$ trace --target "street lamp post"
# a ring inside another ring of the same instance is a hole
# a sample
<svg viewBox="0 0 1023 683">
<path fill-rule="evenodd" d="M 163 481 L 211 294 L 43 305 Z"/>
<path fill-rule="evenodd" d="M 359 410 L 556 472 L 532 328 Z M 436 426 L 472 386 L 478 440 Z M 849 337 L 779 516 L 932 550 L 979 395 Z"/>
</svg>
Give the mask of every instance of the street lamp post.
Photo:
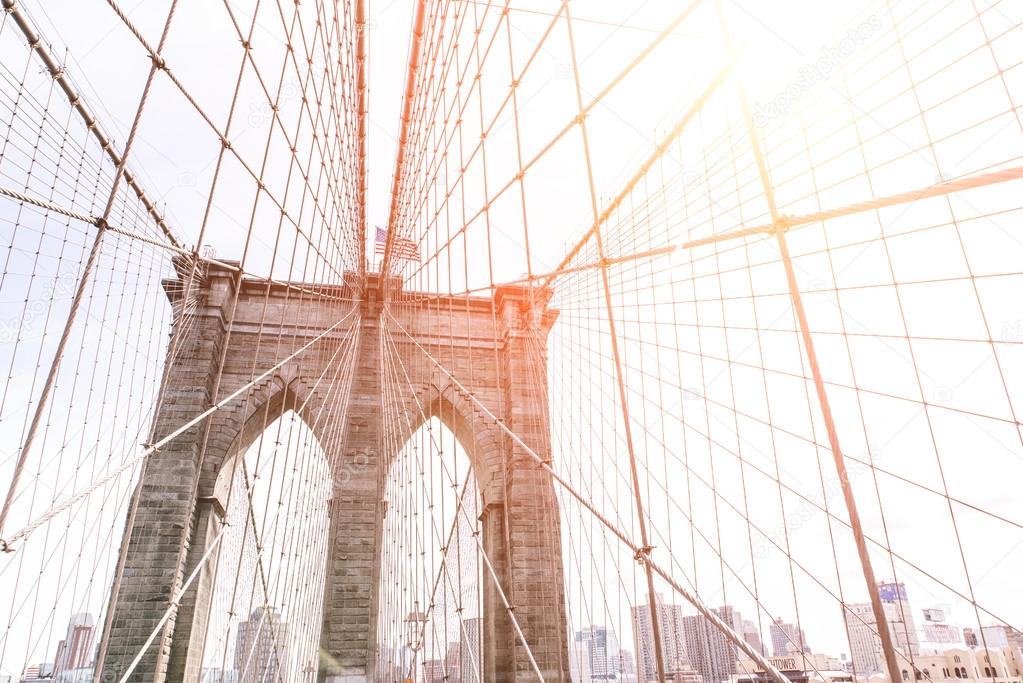
<svg viewBox="0 0 1023 683">
<path fill-rule="evenodd" d="M 406 678 L 406 683 L 414 683 L 415 677 L 415 670 L 418 651 L 422 648 L 425 631 L 425 627 L 427 619 L 425 614 L 419 610 L 419 605 L 417 600 L 415 606 L 415 610 L 408 614 L 405 621 L 406 633 L 406 643 L 412 653 L 409 669 Z"/>
</svg>

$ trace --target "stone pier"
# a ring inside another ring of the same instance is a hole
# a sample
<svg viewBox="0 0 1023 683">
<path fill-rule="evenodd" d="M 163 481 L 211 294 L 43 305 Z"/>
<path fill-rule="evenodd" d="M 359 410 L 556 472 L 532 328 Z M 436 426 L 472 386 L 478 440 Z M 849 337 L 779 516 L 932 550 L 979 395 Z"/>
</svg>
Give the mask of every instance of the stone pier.
<svg viewBox="0 0 1023 683">
<path fill-rule="evenodd" d="M 182 266 L 178 277 L 164 283 L 178 316 L 169 349 L 174 358 L 166 374 L 153 438 L 158 440 L 213 404 L 241 387 L 336 324 L 335 329 L 240 397 L 159 449 L 147 460 L 125 531 L 121 560 L 125 569 L 111 596 L 111 613 L 105 634 L 104 680 L 118 680 L 155 629 L 159 632 L 129 680 L 150 682 L 199 681 L 215 566 L 206 562 L 169 619 L 159 624 L 180 586 L 193 571 L 222 527 L 232 460 L 244 454 L 269 424 L 289 410 L 296 410 L 318 438 L 334 476 L 318 680 L 352 683 L 390 679 L 388 672 L 376 671 L 377 644 L 378 569 L 387 504 L 380 493 L 394 454 L 384 444 L 382 428 L 385 409 L 413 429 L 435 416 L 454 432 L 475 466 L 482 500 L 482 542 L 546 681 L 568 681 L 567 628 L 558 508 L 550 477 L 478 405 L 483 404 L 545 460 L 551 457 L 545 354 L 546 335 L 557 317 L 542 292 L 521 287 L 498 288 L 493 297 L 447 297 L 401 290 L 396 280 L 390 283 L 387 309 L 380 303 L 380 277 L 371 274 L 361 283 L 353 274 L 344 286 L 288 285 L 239 278 L 230 270 L 214 267 L 202 272 L 183 301 L 187 270 Z M 484 571 L 483 659 L 483 681 L 537 680 L 491 577 Z M 339 345 L 355 344 L 354 372 L 345 396 L 329 375 L 337 369 Z M 396 404 L 383 396 L 385 353 L 403 369 L 405 387 Z"/>
</svg>

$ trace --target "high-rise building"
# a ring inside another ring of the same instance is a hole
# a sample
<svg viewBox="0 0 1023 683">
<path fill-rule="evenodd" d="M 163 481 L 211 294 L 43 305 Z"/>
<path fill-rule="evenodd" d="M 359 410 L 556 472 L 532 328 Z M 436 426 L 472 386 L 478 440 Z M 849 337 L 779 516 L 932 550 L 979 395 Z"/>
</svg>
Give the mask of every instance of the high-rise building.
<svg viewBox="0 0 1023 683">
<path fill-rule="evenodd" d="M 424 683 L 444 683 L 445 679 L 445 670 L 446 664 L 444 659 L 430 659 L 422 662 L 423 679 Z"/>
<path fill-rule="evenodd" d="M 282 621 L 278 612 L 271 607 L 254 610 L 248 620 L 238 625 L 235 647 L 235 668 L 238 673 L 238 683 L 278 683 L 288 679 L 288 624 Z"/>
<path fill-rule="evenodd" d="M 852 666 L 856 673 L 860 675 L 870 673 L 880 672 L 884 670 L 884 658 L 880 639 L 876 632 L 876 621 L 870 603 L 849 603 L 844 607 L 845 618 L 849 640 Z"/>
<path fill-rule="evenodd" d="M 767 653 L 757 624 L 751 620 L 742 620 L 742 633 L 743 639 L 762 655 L 766 655 Z"/>
<path fill-rule="evenodd" d="M 803 630 L 796 625 L 784 622 L 781 618 L 777 618 L 770 625 L 770 630 L 773 656 L 780 656 L 803 653 L 811 653 Z"/>
<path fill-rule="evenodd" d="M 674 671 L 680 661 L 685 661 L 686 653 L 682 628 L 682 606 L 665 604 L 659 593 L 656 597 L 657 607 L 657 621 L 659 626 L 662 655 L 666 674 Z M 641 605 L 631 609 L 637 661 L 637 678 L 640 683 L 658 680 L 652 613 L 649 605 Z"/>
<path fill-rule="evenodd" d="M 618 659 L 616 665 L 616 670 L 619 674 L 619 680 L 628 682 L 632 682 L 636 681 L 636 673 L 635 662 L 631 651 L 620 648 Z"/>
<path fill-rule="evenodd" d="M 974 629 L 967 627 L 963 629 L 963 636 L 964 644 L 968 647 L 978 647 L 978 640 L 977 635 Z"/>
<path fill-rule="evenodd" d="M 845 606 L 845 617 L 851 648 L 852 663 L 857 673 L 885 672 L 884 657 L 873 611 L 869 603 L 852 603 Z M 919 655 L 919 640 L 904 584 L 898 583 L 880 582 L 878 586 L 885 615 L 893 643 L 898 651 L 907 657 Z"/>
<path fill-rule="evenodd" d="M 578 669 L 578 680 L 587 682 L 592 681 L 617 680 L 621 663 L 619 646 L 615 633 L 604 626 L 590 625 L 574 634 L 572 646 L 573 653 L 571 665 Z"/>
<path fill-rule="evenodd" d="M 482 618 L 469 618 L 461 621 L 460 628 L 461 634 L 460 649 L 460 683 L 480 683 L 483 664 L 481 634 L 482 636 Z"/>
<path fill-rule="evenodd" d="M 886 616 L 894 632 L 895 643 L 905 654 L 919 655 L 919 640 L 915 623 L 904 583 L 884 582 L 879 582 L 878 587 L 882 602 L 885 606 Z"/>
<path fill-rule="evenodd" d="M 683 626 L 685 649 L 689 662 L 697 673 L 702 677 L 703 683 L 718 683 L 728 680 L 736 670 L 737 652 L 733 643 L 702 614 L 683 617 Z M 729 606 L 712 609 L 728 626 L 738 633 L 742 633 L 742 619 L 738 611 Z"/>
<path fill-rule="evenodd" d="M 94 623 L 92 615 L 88 613 L 79 613 L 73 615 L 67 627 L 65 638 L 58 643 L 53 669 L 53 678 L 57 679 L 65 672 L 88 667 L 91 662 L 94 633 Z"/>
<path fill-rule="evenodd" d="M 445 656 L 445 667 L 448 683 L 461 683 L 461 641 L 453 641 L 449 643 Z"/>
</svg>

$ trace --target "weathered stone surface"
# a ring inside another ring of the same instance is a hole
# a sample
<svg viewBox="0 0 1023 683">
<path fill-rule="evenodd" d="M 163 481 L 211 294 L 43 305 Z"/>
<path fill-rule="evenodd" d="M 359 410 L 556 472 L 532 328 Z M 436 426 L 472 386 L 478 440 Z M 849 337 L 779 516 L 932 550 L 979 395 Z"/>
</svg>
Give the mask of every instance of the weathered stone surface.
<svg viewBox="0 0 1023 683">
<path fill-rule="evenodd" d="M 127 524 L 122 553 L 123 575 L 112 591 L 104 678 L 124 672 L 163 617 L 176 591 L 195 567 L 222 526 L 231 463 L 258 438 L 266 426 L 290 408 L 299 412 L 323 446 L 333 477 L 319 680 L 349 683 L 384 679 L 374 671 L 380 557 L 385 504 L 380 494 L 396 445 L 384 443 L 383 415 L 396 415 L 409 434 L 434 415 L 453 431 L 474 462 L 482 497 L 483 544 L 541 671 L 547 681 L 568 681 L 567 631 L 558 508 L 551 481 L 532 456 L 509 438 L 496 421 L 504 422 L 544 460 L 551 457 L 544 348 L 546 333 L 556 316 L 536 292 L 512 287 L 499 289 L 493 298 L 441 296 L 396 291 L 385 312 L 376 298 L 378 279 L 373 276 L 360 288 L 354 281 L 316 296 L 259 281 L 238 282 L 229 270 L 212 268 L 191 290 L 196 306 L 187 318 L 177 320 L 168 353 L 174 360 L 163 382 L 163 400 L 153 428 L 154 442 L 251 381 L 342 320 L 336 330 L 153 455 L 146 464 Z M 144 655 L 131 681 L 198 681 L 215 568 L 207 563 Z M 491 578 L 484 576 L 485 681 L 535 680 L 535 675 Z M 351 385 L 336 380 L 342 348 L 355 348 Z M 401 396 L 384 396 L 384 372 L 401 375 L 390 378 L 406 389 Z M 167 282 L 170 298 L 181 298 L 182 282 Z"/>
</svg>

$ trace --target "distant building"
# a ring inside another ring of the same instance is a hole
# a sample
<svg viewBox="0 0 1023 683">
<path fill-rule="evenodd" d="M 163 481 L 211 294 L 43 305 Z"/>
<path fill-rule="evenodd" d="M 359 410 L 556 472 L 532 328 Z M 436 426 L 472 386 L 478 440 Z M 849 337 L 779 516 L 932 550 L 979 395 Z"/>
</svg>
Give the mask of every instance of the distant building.
<svg viewBox="0 0 1023 683">
<path fill-rule="evenodd" d="M 423 679 L 424 683 L 443 683 L 445 680 L 445 660 L 441 659 L 431 659 L 422 662 Z"/>
<path fill-rule="evenodd" d="M 963 639 L 966 646 L 976 647 L 1003 648 L 1007 646 L 1012 646 L 1023 648 L 1023 632 L 1007 625 L 991 625 L 981 627 L 979 633 L 973 628 L 963 628 Z"/>
<path fill-rule="evenodd" d="M 893 631 L 895 644 L 903 653 L 914 656 L 919 653 L 919 642 L 915 623 L 904 583 L 884 582 L 879 582 L 878 587 L 882 603 L 885 607 L 886 616 Z"/>
<path fill-rule="evenodd" d="M 703 683 L 702 677 L 692 667 L 687 660 L 683 659 L 677 661 L 673 667 L 671 673 L 666 675 L 666 681 L 672 681 L 672 683 Z"/>
<path fill-rule="evenodd" d="M 997 625 L 985 626 L 981 627 L 981 637 L 978 645 L 982 647 L 995 648 L 1001 648 L 1009 645 L 1006 629 L 1003 626 Z"/>
<path fill-rule="evenodd" d="M 1004 626 L 1006 637 L 1009 645 L 1019 648 L 1023 651 L 1023 632 L 1010 626 Z"/>
<path fill-rule="evenodd" d="M 702 678 L 703 683 L 718 683 L 729 680 L 736 671 L 737 651 L 735 645 L 715 626 L 703 614 L 683 617 L 683 627 L 685 650 L 689 663 Z M 729 606 L 712 609 L 728 626 L 738 633 L 742 633 L 742 619 L 738 611 Z"/>
<path fill-rule="evenodd" d="M 35 665 L 28 666 L 24 671 L 21 679 L 21 683 L 34 683 L 38 681 L 52 681 L 53 671 L 53 664 L 48 662 Z"/>
<path fill-rule="evenodd" d="M 845 619 L 850 641 L 852 664 L 857 674 L 881 672 L 885 671 L 884 657 L 873 611 L 870 603 L 850 603 L 845 606 Z M 904 584 L 880 582 L 878 587 L 890 634 L 897 651 L 907 658 L 918 656 L 920 649 L 916 629 Z"/>
<path fill-rule="evenodd" d="M 252 612 L 248 620 L 238 625 L 235 647 L 235 668 L 238 673 L 238 683 L 278 683 L 288 679 L 288 624 L 282 621 L 278 612 L 272 607 L 258 609 Z"/>
<path fill-rule="evenodd" d="M 762 655 L 766 655 L 767 653 L 757 624 L 750 620 L 742 620 L 742 633 L 743 639 Z"/>
<path fill-rule="evenodd" d="M 935 649 L 942 650 L 951 645 L 961 645 L 963 641 L 962 633 L 959 628 L 947 622 L 944 610 L 936 608 L 923 609 L 922 639 L 923 643 Z"/>
<path fill-rule="evenodd" d="M 678 669 L 678 663 L 687 660 L 682 625 L 683 615 L 681 606 L 664 603 L 662 596 L 657 593 L 656 600 L 657 606 L 656 610 L 659 629 L 661 650 L 666 674 Z M 653 617 L 650 605 L 642 605 L 631 608 L 637 661 L 636 666 L 637 680 L 641 683 L 658 680 Z"/>
<path fill-rule="evenodd" d="M 461 683 L 461 643 L 457 641 L 449 642 L 445 657 L 445 667 L 448 683 Z"/>
<path fill-rule="evenodd" d="M 797 625 L 784 622 L 780 617 L 770 624 L 770 629 L 772 644 L 772 652 L 775 657 L 811 652 L 804 633 Z"/>
<path fill-rule="evenodd" d="M 769 663 L 780 671 L 793 683 L 854 683 L 852 674 L 844 670 L 842 661 L 825 655 L 806 653 L 769 657 Z M 737 663 L 737 673 L 732 676 L 731 683 L 772 683 L 773 680 L 763 667 L 751 660 L 741 658 Z"/>
<path fill-rule="evenodd" d="M 237 671 L 231 670 L 224 670 L 218 667 L 211 667 L 209 668 L 203 668 L 200 673 L 200 683 L 237 683 Z"/>
<path fill-rule="evenodd" d="M 637 679 L 635 661 L 631 651 L 620 648 L 616 669 L 619 674 L 619 680 L 628 683 L 634 683 Z"/>
<path fill-rule="evenodd" d="M 53 683 L 92 683 L 94 676 L 94 671 L 92 666 L 84 666 L 72 669 L 66 669 L 55 675 L 50 679 Z"/>
<path fill-rule="evenodd" d="M 482 629 L 482 619 L 477 617 L 462 620 L 460 624 L 461 637 L 460 644 L 460 683 L 482 683 L 481 675 L 483 664 L 481 655 L 482 651 L 481 639 Z"/>
<path fill-rule="evenodd" d="M 574 667 L 578 670 L 573 676 L 577 681 L 614 681 L 619 679 L 621 661 L 619 644 L 613 631 L 604 626 L 591 625 L 574 633 L 571 647 L 570 668 Z"/>
<path fill-rule="evenodd" d="M 395 680 L 404 681 L 408 676 L 408 669 L 411 665 L 410 651 L 403 645 L 397 648 L 383 645 L 378 656 L 377 672 L 381 679 L 389 681 Z"/>
<path fill-rule="evenodd" d="M 83 673 L 79 671 L 73 674 L 69 673 L 75 670 L 90 668 L 94 634 L 94 623 L 92 615 L 88 613 L 79 613 L 73 615 L 67 627 L 65 638 L 58 643 L 55 661 L 53 667 L 53 679 L 77 681 L 83 680 Z M 87 680 L 91 680 L 90 673 Z"/>
<path fill-rule="evenodd" d="M 913 658 L 913 665 L 901 658 L 899 662 L 901 667 L 900 675 L 903 681 L 923 681 L 963 683 L 1023 683 L 1023 654 L 1016 646 L 997 648 L 951 648 L 944 651 L 921 654 Z M 863 683 L 888 683 L 887 675 L 879 674 L 868 677 L 857 677 L 857 681 Z"/>
</svg>

